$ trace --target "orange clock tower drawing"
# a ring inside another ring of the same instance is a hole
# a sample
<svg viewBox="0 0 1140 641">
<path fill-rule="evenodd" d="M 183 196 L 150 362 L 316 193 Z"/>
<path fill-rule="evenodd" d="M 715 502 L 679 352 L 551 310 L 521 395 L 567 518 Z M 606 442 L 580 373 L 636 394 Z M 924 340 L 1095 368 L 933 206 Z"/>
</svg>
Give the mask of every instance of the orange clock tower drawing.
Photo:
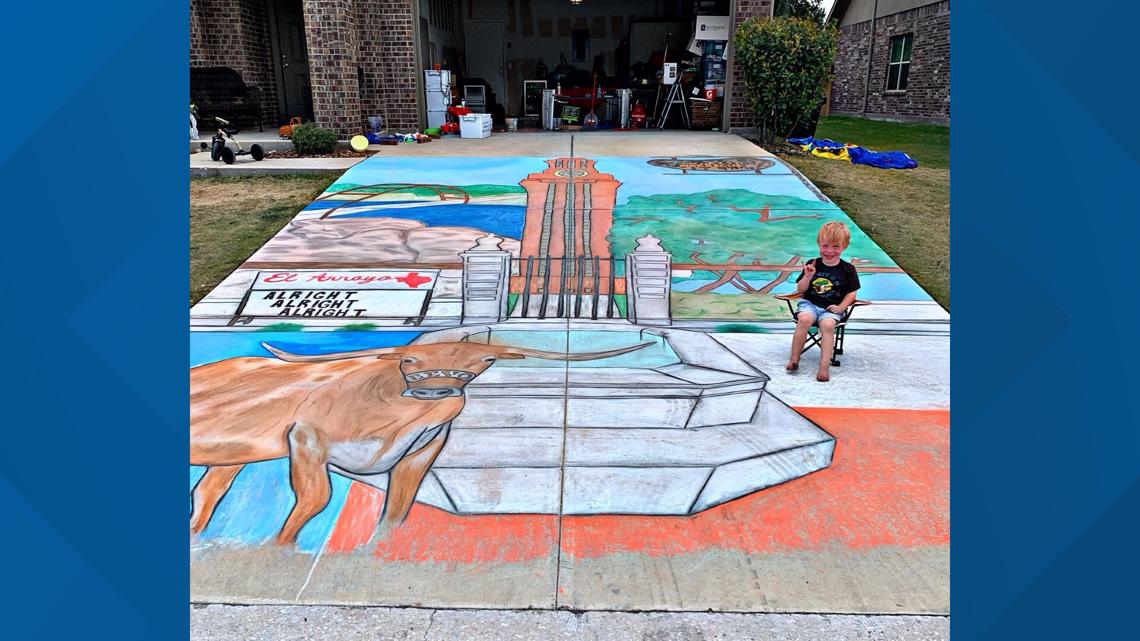
<svg viewBox="0 0 1140 641">
<path fill-rule="evenodd" d="M 540 270 L 544 269 L 544 259 L 566 257 L 566 268 L 572 287 L 577 276 L 575 259 L 580 256 L 600 258 L 600 276 L 604 281 L 609 275 L 610 246 L 607 237 L 611 229 L 617 189 L 621 184 L 613 175 L 597 172 L 594 159 L 564 157 L 547 160 L 548 168 L 543 172 L 531 174 L 519 183 L 527 192 L 527 206 L 520 258 L 536 256 Z M 551 260 L 549 281 L 552 289 L 560 282 L 563 261 Z M 592 260 L 586 260 L 585 275 L 586 287 L 592 287 L 593 271 Z M 534 284 L 541 286 L 541 279 L 536 279 Z"/>
</svg>

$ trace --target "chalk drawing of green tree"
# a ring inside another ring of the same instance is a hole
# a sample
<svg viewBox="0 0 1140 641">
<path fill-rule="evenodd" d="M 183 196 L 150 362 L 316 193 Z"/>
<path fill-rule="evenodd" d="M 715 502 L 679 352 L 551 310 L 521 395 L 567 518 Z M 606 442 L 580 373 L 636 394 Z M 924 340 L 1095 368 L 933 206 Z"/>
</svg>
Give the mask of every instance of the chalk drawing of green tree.
<svg viewBox="0 0 1140 641">
<path fill-rule="evenodd" d="M 678 264 L 710 265 L 709 270 L 694 270 L 694 277 L 706 280 L 708 275 L 695 273 L 702 271 L 713 274 L 713 280 L 696 289 L 693 293 L 710 293 L 727 283 L 744 293 L 767 293 L 794 274 L 795 270 L 760 271 L 753 268 L 760 265 L 793 266 L 818 255 L 816 236 L 821 225 L 831 220 L 842 220 L 852 229 L 852 242 L 844 257 L 860 265 L 894 266 L 890 258 L 836 207 L 792 197 L 761 194 L 739 190 L 716 190 L 699 193 L 631 197 L 629 202 L 616 208 L 610 238 L 612 253 L 620 256 L 634 249 L 637 238 L 650 234 L 662 239 L 662 245 Z M 750 284 L 741 275 L 742 270 L 755 276 L 766 275 L 771 279 L 761 286 Z M 732 269 L 736 265 L 749 269 Z"/>
</svg>

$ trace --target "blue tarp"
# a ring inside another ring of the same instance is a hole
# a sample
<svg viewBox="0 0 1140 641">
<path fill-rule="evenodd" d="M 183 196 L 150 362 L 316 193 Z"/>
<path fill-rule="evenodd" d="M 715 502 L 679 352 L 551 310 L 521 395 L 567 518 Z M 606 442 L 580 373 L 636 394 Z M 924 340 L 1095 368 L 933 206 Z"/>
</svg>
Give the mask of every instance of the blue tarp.
<svg viewBox="0 0 1140 641">
<path fill-rule="evenodd" d="M 841 148 L 845 146 L 845 143 L 828 139 L 812 139 L 812 143 L 814 147 L 829 149 Z"/>
<path fill-rule="evenodd" d="M 860 164 L 889 169 L 908 169 L 918 167 L 918 162 L 902 151 L 879 152 L 852 145 L 847 147 L 848 154 L 852 163 Z M 835 149 L 845 147 L 845 143 L 827 139 L 816 139 L 810 136 L 803 138 L 788 138 L 787 142 L 810 150 L 814 148 Z"/>
<path fill-rule="evenodd" d="M 873 151 L 860 147 L 849 147 L 848 152 L 852 164 L 860 164 L 889 169 L 909 169 L 918 167 L 918 163 L 903 151 L 880 152 Z"/>
<path fill-rule="evenodd" d="M 842 147 L 846 145 L 844 143 L 828 139 L 819 139 L 810 136 L 803 138 L 789 138 L 785 141 L 789 143 L 802 146 L 814 147 L 833 148 Z"/>
</svg>

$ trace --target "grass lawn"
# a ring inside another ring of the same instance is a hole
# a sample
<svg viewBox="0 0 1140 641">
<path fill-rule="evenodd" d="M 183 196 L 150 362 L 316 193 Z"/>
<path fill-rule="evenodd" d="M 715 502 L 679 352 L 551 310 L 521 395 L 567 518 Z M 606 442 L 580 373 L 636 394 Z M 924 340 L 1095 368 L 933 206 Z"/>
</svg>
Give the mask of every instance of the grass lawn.
<svg viewBox="0 0 1140 641">
<path fill-rule="evenodd" d="M 335 175 L 292 175 L 288 176 L 257 176 L 233 178 L 195 178 L 190 180 L 190 305 L 196 303 L 243 262 L 335 180 Z"/>
<path fill-rule="evenodd" d="M 859 145 L 878 151 L 903 150 L 919 161 L 919 168 L 911 170 L 887 170 L 810 156 L 784 156 L 839 206 L 943 307 L 950 310 L 950 140 L 950 127 L 881 122 L 849 117 L 829 117 L 821 120 L 815 136 Z"/>
</svg>

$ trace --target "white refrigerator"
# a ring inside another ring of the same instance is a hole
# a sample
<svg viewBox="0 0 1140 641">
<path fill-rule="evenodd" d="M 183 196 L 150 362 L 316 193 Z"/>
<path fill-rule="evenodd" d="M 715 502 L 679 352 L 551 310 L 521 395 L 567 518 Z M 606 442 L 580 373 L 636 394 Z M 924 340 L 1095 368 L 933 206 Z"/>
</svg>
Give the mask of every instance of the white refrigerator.
<svg viewBox="0 0 1140 641">
<path fill-rule="evenodd" d="M 450 71 L 444 70 L 425 70 L 425 84 L 427 119 L 427 128 L 440 127 L 446 122 L 447 110 L 451 102 L 451 82 Z"/>
</svg>

